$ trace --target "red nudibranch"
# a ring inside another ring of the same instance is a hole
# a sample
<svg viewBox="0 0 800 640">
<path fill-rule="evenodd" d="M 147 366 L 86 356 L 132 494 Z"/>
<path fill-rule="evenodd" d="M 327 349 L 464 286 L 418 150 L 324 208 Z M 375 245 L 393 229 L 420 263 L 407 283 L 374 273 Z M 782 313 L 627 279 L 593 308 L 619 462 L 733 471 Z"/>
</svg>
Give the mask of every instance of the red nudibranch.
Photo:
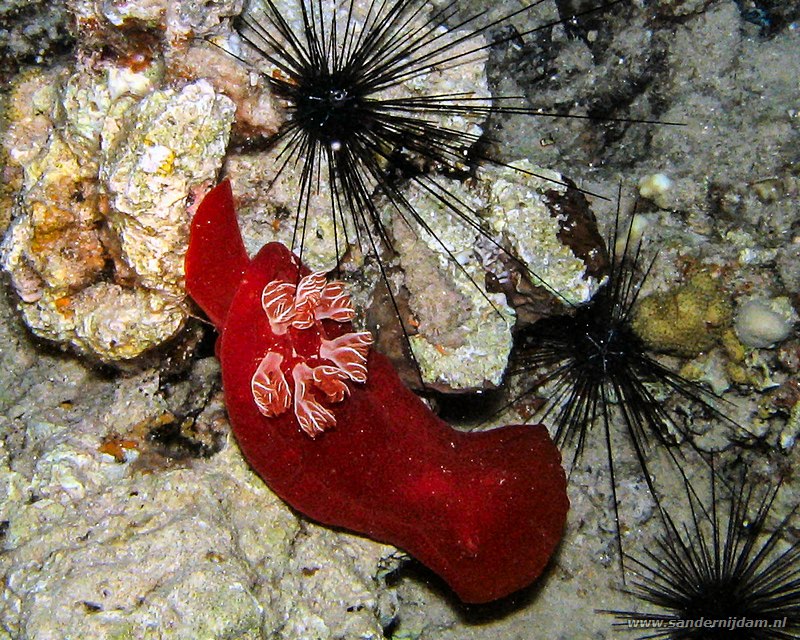
<svg viewBox="0 0 800 640">
<path fill-rule="evenodd" d="M 206 196 L 194 217 L 185 265 L 187 290 L 220 332 L 218 346 L 226 404 L 233 431 L 247 460 L 273 491 L 295 509 L 319 523 L 344 528 L 400 547 L 441 576 L 464 602 L 479 603 L 501 598 L 530 584 L 541 574 L 562 535 L 569 505 L 560 454 L 543 426 L 517 425 L 473 433 L 454 431 L 403 385 L 386 357 L 370 349 L 371 335 L 351 329 L 352 308 L 341 284 L 309 271 L 283 244 L 269 243 L 250 261 L 242 242 L 229 182 L 225 180 Z"/>
</svg>

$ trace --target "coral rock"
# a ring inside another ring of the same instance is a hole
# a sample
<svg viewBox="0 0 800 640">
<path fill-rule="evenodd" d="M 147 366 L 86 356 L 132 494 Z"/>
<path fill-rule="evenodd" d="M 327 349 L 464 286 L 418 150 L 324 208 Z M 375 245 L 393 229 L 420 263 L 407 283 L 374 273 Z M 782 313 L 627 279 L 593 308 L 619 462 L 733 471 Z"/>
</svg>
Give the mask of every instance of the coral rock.
<svg viewBox="0 0 800 640">
<path fill-rule="evenodd" d="M 13 86 L 7 110 L 9 127 L 2 141 L 10 164 L 21 173 L 10 225 L 2 244 L 2 266 L 10 275 L 25 322 L 36 335 L 74 348 L 80 352 L 109 363 L 130 359 L 176 335 L 187 317 L 183 287 L 183 257 L 188 237 L 188 197 L 213 179 L 223 157 L 235 108 L 229 99 L 216 93 L 205 80 L 177 88 L 154 90 L 163 70 L 156 61 L 136 71 L 104 62 L 89 61 L 75 68 L 25 73 Z"/>
</svg>

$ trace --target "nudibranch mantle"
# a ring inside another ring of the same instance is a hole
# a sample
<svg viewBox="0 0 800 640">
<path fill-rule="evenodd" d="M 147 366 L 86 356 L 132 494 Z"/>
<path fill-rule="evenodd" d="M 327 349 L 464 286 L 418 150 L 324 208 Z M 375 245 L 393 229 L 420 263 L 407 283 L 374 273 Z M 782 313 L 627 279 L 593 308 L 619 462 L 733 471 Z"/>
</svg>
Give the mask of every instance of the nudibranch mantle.
<svg viewBox="0 0 800 640">
<path fill-rule="evenodd" d="M 459 432 L 444 422 L 402 383 L 388 359 L 369 347 L 370 335 L 352 330 L 352 311 L 342 285 L 310 272 L 283 244 L 266 244 L 251 261 L 246 252 L 238 227 L 230 184 L 225 180 L 206 196 L 194 217 L 185 265 L 187 290 L 221 333 L 217 345 L 227 410 L 234 435 L 247 461 L 277 495 L 299 512 L 320 523 L 353 531 L 404 549 L 443 578 L 464 602 L 477 603 L 498 599 L 529 585 L 542 573 L 562 536 L 569 504 L 559 451 L 542 425 L 513 425 L 482 432 Z"/>
<path fill-rule="evenodd" d="M 275 336 L 282 336 L 292 332 L 303 331 L 305 340 L 292 338 L 291 355 L 287 360 L 277 351 L 268 350 L 259 363 L 251 380 L 251 387 L 255 403 L 262 415 L 272 418 L 280 415 L 291 407 L 293 398 L 294 414 L 301 429 L 312 438 L 336 424 L 335 415 L 319 401 L 313 392 L 314 388 L 330 403 L 342 402 L 350 392 L 345 380 L 363 384 L 367 378 L 367 354 L 373 339 L 369 332 L 350 332 L 328 339 L 322 321 L 326 319 L 341 323 L 349 322 L 354 315 L 349 296 L 345 292 L 343 283 L 336 281 L 328 282 L 324 272 L 315 272 L 301 278 L 296 285 L 289 282 L 271 281 L 266 284 L 261 295 L 261 305 Z M 310 354 L 299 354 L 293 345 L 307 343 L 317 346 Z M 287 371 L 293 382 L 292 392 L 287 379 Z"/>
</svg>

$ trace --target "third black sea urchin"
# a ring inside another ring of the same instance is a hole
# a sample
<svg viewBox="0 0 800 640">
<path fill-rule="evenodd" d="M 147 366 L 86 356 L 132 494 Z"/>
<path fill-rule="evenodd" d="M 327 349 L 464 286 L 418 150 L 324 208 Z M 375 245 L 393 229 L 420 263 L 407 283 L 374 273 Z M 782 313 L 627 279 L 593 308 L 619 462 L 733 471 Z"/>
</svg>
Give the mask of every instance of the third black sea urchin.
<svg viewBox="0 0 800 640">
<path fill-rule="evenodd" d="M 712 467 L 710 502 L 705 503 L 698 496 L 697 488 L 684 477 L 690 516 L 683 523 L 664 511 L 665 531 L 643 558 L 631 558 L 639 577 L 631 591 L 642 603 L 643 611 L 608 611 L 616 616 L 618 629 L 638 634 L 638 638 L 660 638 L 670 640 L 783 640 L 800 638 L 800 542 L 785 540 L 783 536 L 797 509 L 797 505 L 781 518 L 769 522 L 781 483 L 761 487 L 741 474 L 729 491 L 717 477 Z"/>
</svg>

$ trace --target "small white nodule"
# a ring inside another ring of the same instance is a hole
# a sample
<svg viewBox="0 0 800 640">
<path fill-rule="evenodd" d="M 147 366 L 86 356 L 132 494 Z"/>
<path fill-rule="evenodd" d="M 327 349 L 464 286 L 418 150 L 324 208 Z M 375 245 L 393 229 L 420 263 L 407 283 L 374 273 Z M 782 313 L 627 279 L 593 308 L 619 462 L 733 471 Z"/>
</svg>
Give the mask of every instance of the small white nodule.
<svg viewBox="0 0 800 640">
<path fill-rule="evenodd" d="M 734 325 L 735 331 L 740 341 L 747 346 L 757 348 L 770 348 L 783 341 L 790 335 L 796 318 L 790 306 L 784 310 L 780 299 L 771 300 L 763 299 L 753 299 L 741 305 L 738 310 Z"/>
</svg>

